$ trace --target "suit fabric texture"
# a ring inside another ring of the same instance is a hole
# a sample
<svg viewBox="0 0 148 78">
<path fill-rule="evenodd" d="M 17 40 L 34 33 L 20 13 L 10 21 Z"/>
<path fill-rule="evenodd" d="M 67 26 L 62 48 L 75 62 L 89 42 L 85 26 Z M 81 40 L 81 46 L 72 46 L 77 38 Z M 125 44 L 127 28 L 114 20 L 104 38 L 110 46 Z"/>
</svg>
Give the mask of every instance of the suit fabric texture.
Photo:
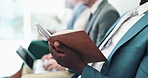
<svg viewBox="0 0 148 78">
<path fill-rule="evenodd" d="M 95 43 L 99 43 L 102 39 L 108 30 L 115 22 L 119 17 L 119 15 L 116 9 L 110 4 L 109 4 L 107 0 L 103 0 L 99 6 L 98 7 L 94 14 L 92 16 L 90 20 L 90 22 L 89 20 L 86 26 L 86 30 L 85 30 L 93 41 Z"/>
<path fill-rule="evenodd" d="M 148 76 L 148 61 L 147 63 L 148 57 L 148 38 L 147 34 L 148 30 L 148 13 L 146 13 L 139 21 L 135 23 L 121 39 L 118 43 L 114 48 L 108 58 L 108 59 L 103 66 L 101 72 L 100 72 L 96 70 L 91 67 L 87 66 L 85 67 L 82 74 L 82 78 L 147 78 Z M 111 32 L 118 22 L 118 20 L 111 28 L 107 33 L 103 40 L 102 39 L 102 43 L 105 38 L 106 38 L 109 33 Z"/>
</svg>

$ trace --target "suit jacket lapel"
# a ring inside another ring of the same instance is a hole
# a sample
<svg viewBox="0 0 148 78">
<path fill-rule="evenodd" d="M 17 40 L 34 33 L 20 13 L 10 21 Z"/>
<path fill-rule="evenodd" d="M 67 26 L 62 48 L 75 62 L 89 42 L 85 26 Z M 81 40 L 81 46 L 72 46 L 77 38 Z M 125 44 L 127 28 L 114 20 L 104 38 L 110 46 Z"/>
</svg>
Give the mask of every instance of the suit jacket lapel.
<svg viewBox="0 0 148 78">
<path fill-rule="evenodd" d="M 95 12 L 92 16 L 92 18 L 89 18 L 92 20 L 88 21 L 87 25 L 88 25 L 86 29 L 86 31 L 88 34 L 91 29 L 91 27 L 92 27 L 95 20 L 97 16 L 101 10 L 101 8 L 98 8 L 97 12 Z"/>
<path fill-rule="evenodd" d="M 133 37 L 144 28 L 147 27 L 148 23 L 147 21 L 148 17 L 148 13 L 146 14 L 144 14 L 146 15 L 142 17 L 138 22 L 134 24 L 132 28 L 124 35 L 115 47 L 111 53 L 108 58 L 108 62 L 105 64 L 109 64 L 107 66 L 110 66 L 110 62 L 113 55 L 116 51 L 118 48 L 119 50 L 119 46 L 120 47 L 129 40 Z M 108 67 L 108 68 L 109 68 L 110 67 Z"/>
<path fill-rule="evenodd" d="M 91 20 L 87 22 L 89 23 L 87 23 L 88 25 L 86 29 L 86 33 L 90 33 L 89 32 L 91 29 L 96 19 L 102 8 L 105 4 L 106 2 L 106 0 L 103 0 L 101 4 L 98 6 L 97 10 L 92 16 Z"/>
<path fill-rule="evenodd" d="M 115 27 L 121 18 L 121 16 L 111 27 L 106 34 L 99 44 L 97 44 L 98 46 L 99 47 L 107 37 Z"/>
<path fill-rule="evenodd" d="M 100 42 L 100 43 L 97 44 L 98 46 L 99 47 L 107 37 L 112 31 L 121 19 L 126 13 L 124 14 L 119 18 L 118 19 L 109 29 L 106 33 L 104 37 Z"/>
</svg>

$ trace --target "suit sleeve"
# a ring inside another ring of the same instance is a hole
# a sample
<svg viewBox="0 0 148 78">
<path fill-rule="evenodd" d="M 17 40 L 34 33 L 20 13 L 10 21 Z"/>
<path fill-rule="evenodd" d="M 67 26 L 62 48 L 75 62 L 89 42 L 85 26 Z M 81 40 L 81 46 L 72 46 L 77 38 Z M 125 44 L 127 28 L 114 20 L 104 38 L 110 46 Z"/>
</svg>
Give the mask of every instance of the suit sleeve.
<svg viewBox="0 0 148 78">
<path fill-rule="evenodd" d="M 82 78 L 109 78 L 105 76 L 100 73 L 100 72 L 93 68 L 89 66 L 86 66 L 83 71 L 81 77 Z"/>
<path fill-rule="evenodd" d="M 98 25 L 99 29 L 98 27 L 98 32 L 99 34 L 98 33 L 96 40 L 97 38 L 96 43 L 97 41 L 97 45 L 102 39 L 108 30 L 116 21 L 119 17 L 119 15 L 117 11 L 115 10 L 108 10 L 105 12 L 104 13 L 99 20 L 100 20 L 98 23 L 99 27 Z M 99 39 L 99 40 L 98 41 L 98 39 Z"/>
<path fill-rule="evenodd" d="M 148 46 L 147 46 L 145 55 L 144 56 L 144 57 L 141 62 L 139 67 L 135 78 L 147 78 L 148 76 Z"/>
</svg>

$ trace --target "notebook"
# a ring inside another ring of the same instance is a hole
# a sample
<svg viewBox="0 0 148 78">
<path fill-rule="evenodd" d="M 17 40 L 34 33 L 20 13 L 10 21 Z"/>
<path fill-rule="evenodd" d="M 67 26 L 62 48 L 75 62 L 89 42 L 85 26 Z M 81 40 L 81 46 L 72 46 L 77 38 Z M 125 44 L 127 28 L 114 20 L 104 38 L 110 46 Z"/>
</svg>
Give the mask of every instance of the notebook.
<svg viewBox="0 0 148 78">
<path fill-rule="evenodd" d="M 98 48 L 96 45 L 91 39 L 87 33 L 83 30 L 65 30 L 58 32 L 55 33 L 51 35 L 44 27 L 39 24 L 34 25 L 38 28 L 37 29 L 41 35 L 42 34 L 48 41 L 49 42 L 53 45 L 55 41 L 59 41 L 60 42 L 69 48 L 73 50 L 79 54 L 82 58 L 82 59 L 85 63 L 89 63 L 98 62 L 105 61 L 107 60 L 100 50 Z M 63 51 L 62 54 L 64 53 Z"/>
</svg>

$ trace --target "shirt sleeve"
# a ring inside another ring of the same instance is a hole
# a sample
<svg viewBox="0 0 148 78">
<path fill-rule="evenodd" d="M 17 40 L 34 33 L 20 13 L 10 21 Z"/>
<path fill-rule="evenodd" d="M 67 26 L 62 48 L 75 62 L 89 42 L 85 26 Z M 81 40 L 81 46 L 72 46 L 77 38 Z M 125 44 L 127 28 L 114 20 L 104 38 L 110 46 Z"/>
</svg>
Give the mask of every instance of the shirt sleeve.
<svg viewBox="0 0 148 78">
<path fill-rule="evenodd" d="M 109 78 L 105 76 L 100 73 L 100 72 L 93 68 L 89 66 L 86 66 L 83 71 L 81 77 L 82 78 Z"/>
</svg>

